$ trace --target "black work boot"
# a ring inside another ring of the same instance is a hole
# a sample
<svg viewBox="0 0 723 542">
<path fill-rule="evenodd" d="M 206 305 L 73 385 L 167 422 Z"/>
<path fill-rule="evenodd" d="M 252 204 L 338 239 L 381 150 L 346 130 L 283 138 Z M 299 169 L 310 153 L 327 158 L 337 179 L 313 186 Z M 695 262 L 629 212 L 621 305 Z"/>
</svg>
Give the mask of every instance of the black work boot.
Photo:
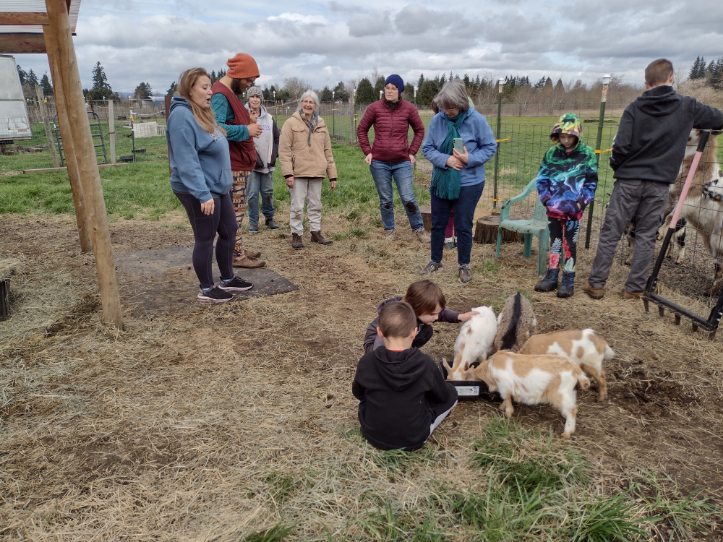
<svg viewBox="0 0 723 542">
<path fill-rule="evenodd" d="M 318 243 L 322 245 L 331 245 L 332 241 L 326 238 L 322 235 L 321 231 L 311 231 L 311 238 L 312 242 Z"/>
<path fill-rule="evenodd" d="M 574 284 L 575 272 L 563 272 L 563 274 L 560 286 L 557 291 L 557 297 L 562 298 L 567 298 L 573 296 L 574 292 Z"/>
<path fill-rule="evenodd" d="M 297 250 L 301 249 L 304 247 L 302 239 L 302 237 L 300 234 L 292 233 L 292 239 L 291 244 L 292 248 L 293 248 Z"/>
<path fill-rule="evenodd" d="M 558 283 L 559 269 L 550 269 L 548 268 L 545 276 L 534 286 L 534 290 L 538 292 L 549 292 L 554 290 L 558 288 Z"/>
</svg>

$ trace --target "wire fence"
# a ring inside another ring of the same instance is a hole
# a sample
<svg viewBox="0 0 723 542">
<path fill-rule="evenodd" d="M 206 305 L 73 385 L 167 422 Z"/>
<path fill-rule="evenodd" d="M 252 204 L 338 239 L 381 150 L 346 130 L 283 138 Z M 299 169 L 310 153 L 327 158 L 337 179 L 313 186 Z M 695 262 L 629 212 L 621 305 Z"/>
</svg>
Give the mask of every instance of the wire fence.
<svg viewBox="0 0 723 542">
<path fill-rule="evenodd" d="M 551 144 L 548 133 L 560 114 L 570 111 L 577 113 L 583 121 L 583 140 L 597 152 L 599 158 L 598 185 L 595 202 L 584 214 L 579 245 L 594 249 L 614 180 L 607 164 L 622 108 L 619 104 L 610 105 L 602 120 L 598 109 L 550 108 L 549 104 L 528 104 L 477 105 L 494 131 L 498 142 L 498 151 L 486 168 L 486 185 L 480 205 L 481 212 L 494 214 L 505 200 L 519 193 L 536 174 L 542 157 Z M 113 105 L 116 155 L 119 160 L 156 160 L 165 158 L 165 138 L 160 137 L 165 126 L 164 104 L 159 102 L 139 101 Z M 710 288 L 716 263 L 709 248 L 711 234 L 692 227 L 687 227 L 686 256 L 675 265 L 673 259 L 667 261 L 661 272 L 661 282 L 674 284 L 688 295 L 696 297 L 707 307 L 715 304 L 716 297 Z M 32 138 L 13 142 L 14 151 L 28 153 L 28 161 L 34 168 L 53 167 L 53 162 L 48 149 L 51 144 L 62 151 L 54 105 L 50 101 L 47 105 L 50 134 L 48 139 L 40 108 L 29 107 L 28 111 L 32 132 Z M 340 144 L 357 145 L 357 126 L 365 107 L 344 103 L 322 103 L 320 110 L 334 141 Z M 110 162 L 109 105 L 106 101 L 87 105 L 99 163 Z M 296 110 L 296 102 L 290 103 L 267 103 L 266 107 L 280 126 Z M 425 187 L 431 182 L 431 165 L 420 157 L 416 174 L 417 181 Z M 535 200 L 534 191 L 525 204 L 516 206 L 516 213 L 531 215 Z M 709 153 L 707 170 L 717 173 L 720 168 L 717 153 Z M 627 244 L 622 242 L 619 251 L 621 262 L 630 258 Z M 426 127 L 433 115 L 432 111 L 422 109 L 420 114 Z M 723 223 L 723 210 L 720 206 L 711 212 L 717 213 L 717 224 Z M 542 115 L 519 115 L 521 111 L 547 112 Z M 155 131 L 140 135 L 142 125 L 149 129 L 156 125 Z M 715 145 L 715 137 L 710 144 Z"/>
</svg>

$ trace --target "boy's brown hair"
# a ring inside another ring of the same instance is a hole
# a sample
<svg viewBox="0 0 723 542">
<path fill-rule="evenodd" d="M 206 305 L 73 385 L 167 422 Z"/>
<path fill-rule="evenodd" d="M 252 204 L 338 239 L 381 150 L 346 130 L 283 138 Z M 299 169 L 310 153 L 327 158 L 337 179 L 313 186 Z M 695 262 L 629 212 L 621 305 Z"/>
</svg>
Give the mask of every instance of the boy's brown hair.
<svg viewBox="0 0 723 542">
<path fill-rule="evenodd" d="M 403 301 L 396 301 L 385 304 L 381 309 L 379 316 L 378 326 L 381 333 L 385 338 L 407 338 L 417 328 L 417 319 L 413 309 L 409 304 Z"/>
<path fill-rule="evenodd" d="M 667 83 L 674 72 L 672 62 L 664 58 L 656 59 L 648 65 L 645 70 L 645 81 L 648 86 L 652 87 Z"/>
<path fill-rule="evenodd" d="M 438 304 L 443 310 L 446 305 L 446 299 L 440 288 L 432 280 L 425 279 L 413 283 L 409 286 L 404 299 L 411 306 L 416 316 L 434 313 Z"/>
</svg>

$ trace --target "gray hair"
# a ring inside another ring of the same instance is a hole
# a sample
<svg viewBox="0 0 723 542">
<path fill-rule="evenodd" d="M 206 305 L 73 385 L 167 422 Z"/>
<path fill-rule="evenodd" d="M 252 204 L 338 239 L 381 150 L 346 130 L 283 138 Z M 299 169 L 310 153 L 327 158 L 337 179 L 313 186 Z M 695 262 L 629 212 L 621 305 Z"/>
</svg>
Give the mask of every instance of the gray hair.
<svg viewBox="0 0 723 542">
<path fill-rule="evenodd" d="M 305 98 L 312 98 L 316 105 L 316 110 L 318 111 L 320 104 L 320 100 L 316 92 L 310 89 L 304 91 L 299 99 L 298 106 L 298 110 L 301 110 L 301 106 L 302 102 Z"/>
<path fill-rule="evenodd" d="M 440 109 L 455 108 L 459 109 L 461 111 L 465 111 L 469 109 L 469 98 L 464 84 L 460 79 L 455 79 L 447 82 L 433 99 L 440 108 Z"/>
<path fill-rule="evenodd" d="M 262 98 L 263 100 L 263 92 L 260 87 L 256 86 L 251 86 L 246 92 L 247 99 L 253 96 L 257 96 Z"/>
</svg>

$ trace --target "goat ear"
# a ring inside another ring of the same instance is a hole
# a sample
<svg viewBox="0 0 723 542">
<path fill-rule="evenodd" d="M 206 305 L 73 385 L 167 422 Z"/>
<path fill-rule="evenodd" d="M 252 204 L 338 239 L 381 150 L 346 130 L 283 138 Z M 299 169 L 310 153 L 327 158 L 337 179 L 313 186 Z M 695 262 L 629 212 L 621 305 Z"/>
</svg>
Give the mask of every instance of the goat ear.
<svg viewBox="0 0 723 542">
<path fill-rule="evenodd" d="M 448 374 L 451 373 L 452 369 L 449 365 L 446 359 L 447 358 L 442 358 L 442 363 L 445 368 L 446 369 Z"/>
</svg>

